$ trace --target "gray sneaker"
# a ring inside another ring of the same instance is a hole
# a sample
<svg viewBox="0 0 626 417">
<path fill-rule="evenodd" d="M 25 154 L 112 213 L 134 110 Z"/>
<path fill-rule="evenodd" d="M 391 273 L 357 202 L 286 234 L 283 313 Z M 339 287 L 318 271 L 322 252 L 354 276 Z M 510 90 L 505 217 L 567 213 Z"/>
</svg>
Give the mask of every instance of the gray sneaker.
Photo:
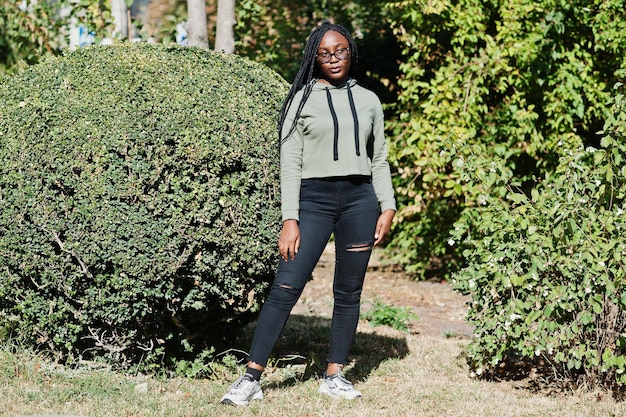
<svg viewBox="0 0 626 417">
<path fill-rule="evenodd" d="M 362 397 L 362 394 L 354 388 L 351 382 L 346 379 L 340 370 L 339 373 L 334 375 L 328 376 L 324 373 L 323 380 L 318 392 L 328 395 L 333 398 L 340 399 L 347 399 L 351 400 Z"/>
<path fill-rule="evenodd" d="M 248 405 L 251 400 L 259 400 L 263 399 L 263 395 L 259 381 L 254 380 L 250 375 L 246 374 L 246 375 L 239 377 L 235 383 L 231 385 L 227 393 L 222 397 L 221 404 L 238 405 L 243 406 Z"/>
</svg>

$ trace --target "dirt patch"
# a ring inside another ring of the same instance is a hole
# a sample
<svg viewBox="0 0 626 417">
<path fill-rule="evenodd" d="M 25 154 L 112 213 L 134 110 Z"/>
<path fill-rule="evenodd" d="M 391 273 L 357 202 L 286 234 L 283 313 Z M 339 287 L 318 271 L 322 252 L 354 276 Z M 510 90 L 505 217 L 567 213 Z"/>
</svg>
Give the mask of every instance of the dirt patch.
<svg viewBox="0 0 626 417">
<path fill-rule="evenodd" d="M 362 298 L 362 313 L 372 309 L 373 303 L 378 300 L 386 304 L 401 307 L 409 307 L 418 316 L 410 324 L 410 333 L 446 337 L 471 337 L 472 330 L 465 320 L 468 298 L 453 291 L 448 283 L 435 281 L 414 281 L 407 278 L 405 274 L 383 267 L 380 260 L 380 251 L 375 248 L 368 268 Z M 333 299 L 332 294 L 332 283 L 334 271 L 334 244 L 329 242 L 313 274 L 313 280 L 308 283 L 298 303 L 293 310 L 293 314 L 330 318 L 332 314 Z"/>
</svg>

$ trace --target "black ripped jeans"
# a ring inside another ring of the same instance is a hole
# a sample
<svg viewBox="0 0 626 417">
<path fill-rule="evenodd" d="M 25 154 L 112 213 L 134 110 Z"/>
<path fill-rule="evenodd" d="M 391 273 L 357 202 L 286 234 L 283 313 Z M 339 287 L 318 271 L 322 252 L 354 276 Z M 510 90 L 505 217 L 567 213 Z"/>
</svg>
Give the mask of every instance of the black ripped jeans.
<svg viewBox="0 0 626 417">
<path fill-rule="evenodd" d="M 301 185 L 299 226 L 301 239 L 300 248 L 294 260 L 280 260 L 272 288 L 259 316 L 250 351 L 249 360 L 260 365 L 265 366 L 292 309 L 298 300 L 330 237 L 334 233 L 336 256 L 335 272 L 333 285 L 334 303 L 328 363 L 346 364 L 359 319 L 361 294 L 363 283 L 373 244 L 376 224 L 379 214 L 379 207 L 370 179 L 365 177 L 326 179 L 304 179 Z"/>
</svg>

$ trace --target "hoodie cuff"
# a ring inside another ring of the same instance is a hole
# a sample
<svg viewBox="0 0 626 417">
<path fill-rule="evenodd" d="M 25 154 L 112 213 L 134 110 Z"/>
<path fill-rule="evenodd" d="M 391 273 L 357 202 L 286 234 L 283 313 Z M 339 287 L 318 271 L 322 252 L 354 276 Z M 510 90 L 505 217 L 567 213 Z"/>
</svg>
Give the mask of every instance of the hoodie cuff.
<svg viewBox="0 0 626 417">
<path fill-rule="evenodd" d="M 294 220 L 299 221 L 299 210 L 295 209 L 291 209 L 293 210 L 286 210 L 282 212 L 282 220 L 283 222 L 287 220 Z"/>
<path fill-rule="evenodd" d="M 380 205 L 380 212 L 382 213 L 388 210 L 392 210 L 396 212 L 397 212 L 397 209 L 395 201 L 390 201 L 392 202 L 381 202 Z"/>
</svg>

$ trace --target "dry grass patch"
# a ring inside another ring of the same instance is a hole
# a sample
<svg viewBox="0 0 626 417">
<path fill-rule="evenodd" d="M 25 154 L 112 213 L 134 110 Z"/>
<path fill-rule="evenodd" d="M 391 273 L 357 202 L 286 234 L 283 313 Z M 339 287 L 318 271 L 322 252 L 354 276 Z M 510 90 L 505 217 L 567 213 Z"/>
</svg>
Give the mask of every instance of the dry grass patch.
<svg viewBox="0 0 626 417">
<path fill-rule="evenodd" d="M 421 417 L 432 416 L 463 417 L 472 416 L 501 417 L 512 416 L 605 417 L 626 415 L 626 406 L 611 399 L 588 394 L 577 394 L 554 396 L 539 394 L 516 388 L 515 384 L 503 382 L 493 383 L 470 379 L 461 354 L 467 340 L 407 334 L 388 330 L 386 338 L 406 341 L 407 352 L 402 356 L 373 362 L 376 366 L 361 366 L 358 359 L 346 369 L 348 377 L 357 381 L 357 386 L 365 396 L 361 401 L 338 401 L 318 395 L 317 370 L 307 369 L 305 365 L 288 366 L 271 369 L 263 384 L 266 399 L 243 408 L 219 405 L 221 396 L 234 377 L 216 380 L 161 379 L 142 377 L 129 377 L 103 369 L 68 370 L 50 364 L 35 355 L 11 353 L 5 350 L 0 353 L 0 417 L 40 414 L 62 414 L 97 417 L 208 416 L 266 416 L 285 417 L 342 416 L 349 417 L 400 416 Z M 374 331 L 365 324 L 359 334 L 359 340 L 367 340 L 366 333 Z M 369 369 L 369 375 L 358 376 L 364 369 Z M 315 364 L 308 363 L 309 368 L 318 368 Z"/>
</svg>

